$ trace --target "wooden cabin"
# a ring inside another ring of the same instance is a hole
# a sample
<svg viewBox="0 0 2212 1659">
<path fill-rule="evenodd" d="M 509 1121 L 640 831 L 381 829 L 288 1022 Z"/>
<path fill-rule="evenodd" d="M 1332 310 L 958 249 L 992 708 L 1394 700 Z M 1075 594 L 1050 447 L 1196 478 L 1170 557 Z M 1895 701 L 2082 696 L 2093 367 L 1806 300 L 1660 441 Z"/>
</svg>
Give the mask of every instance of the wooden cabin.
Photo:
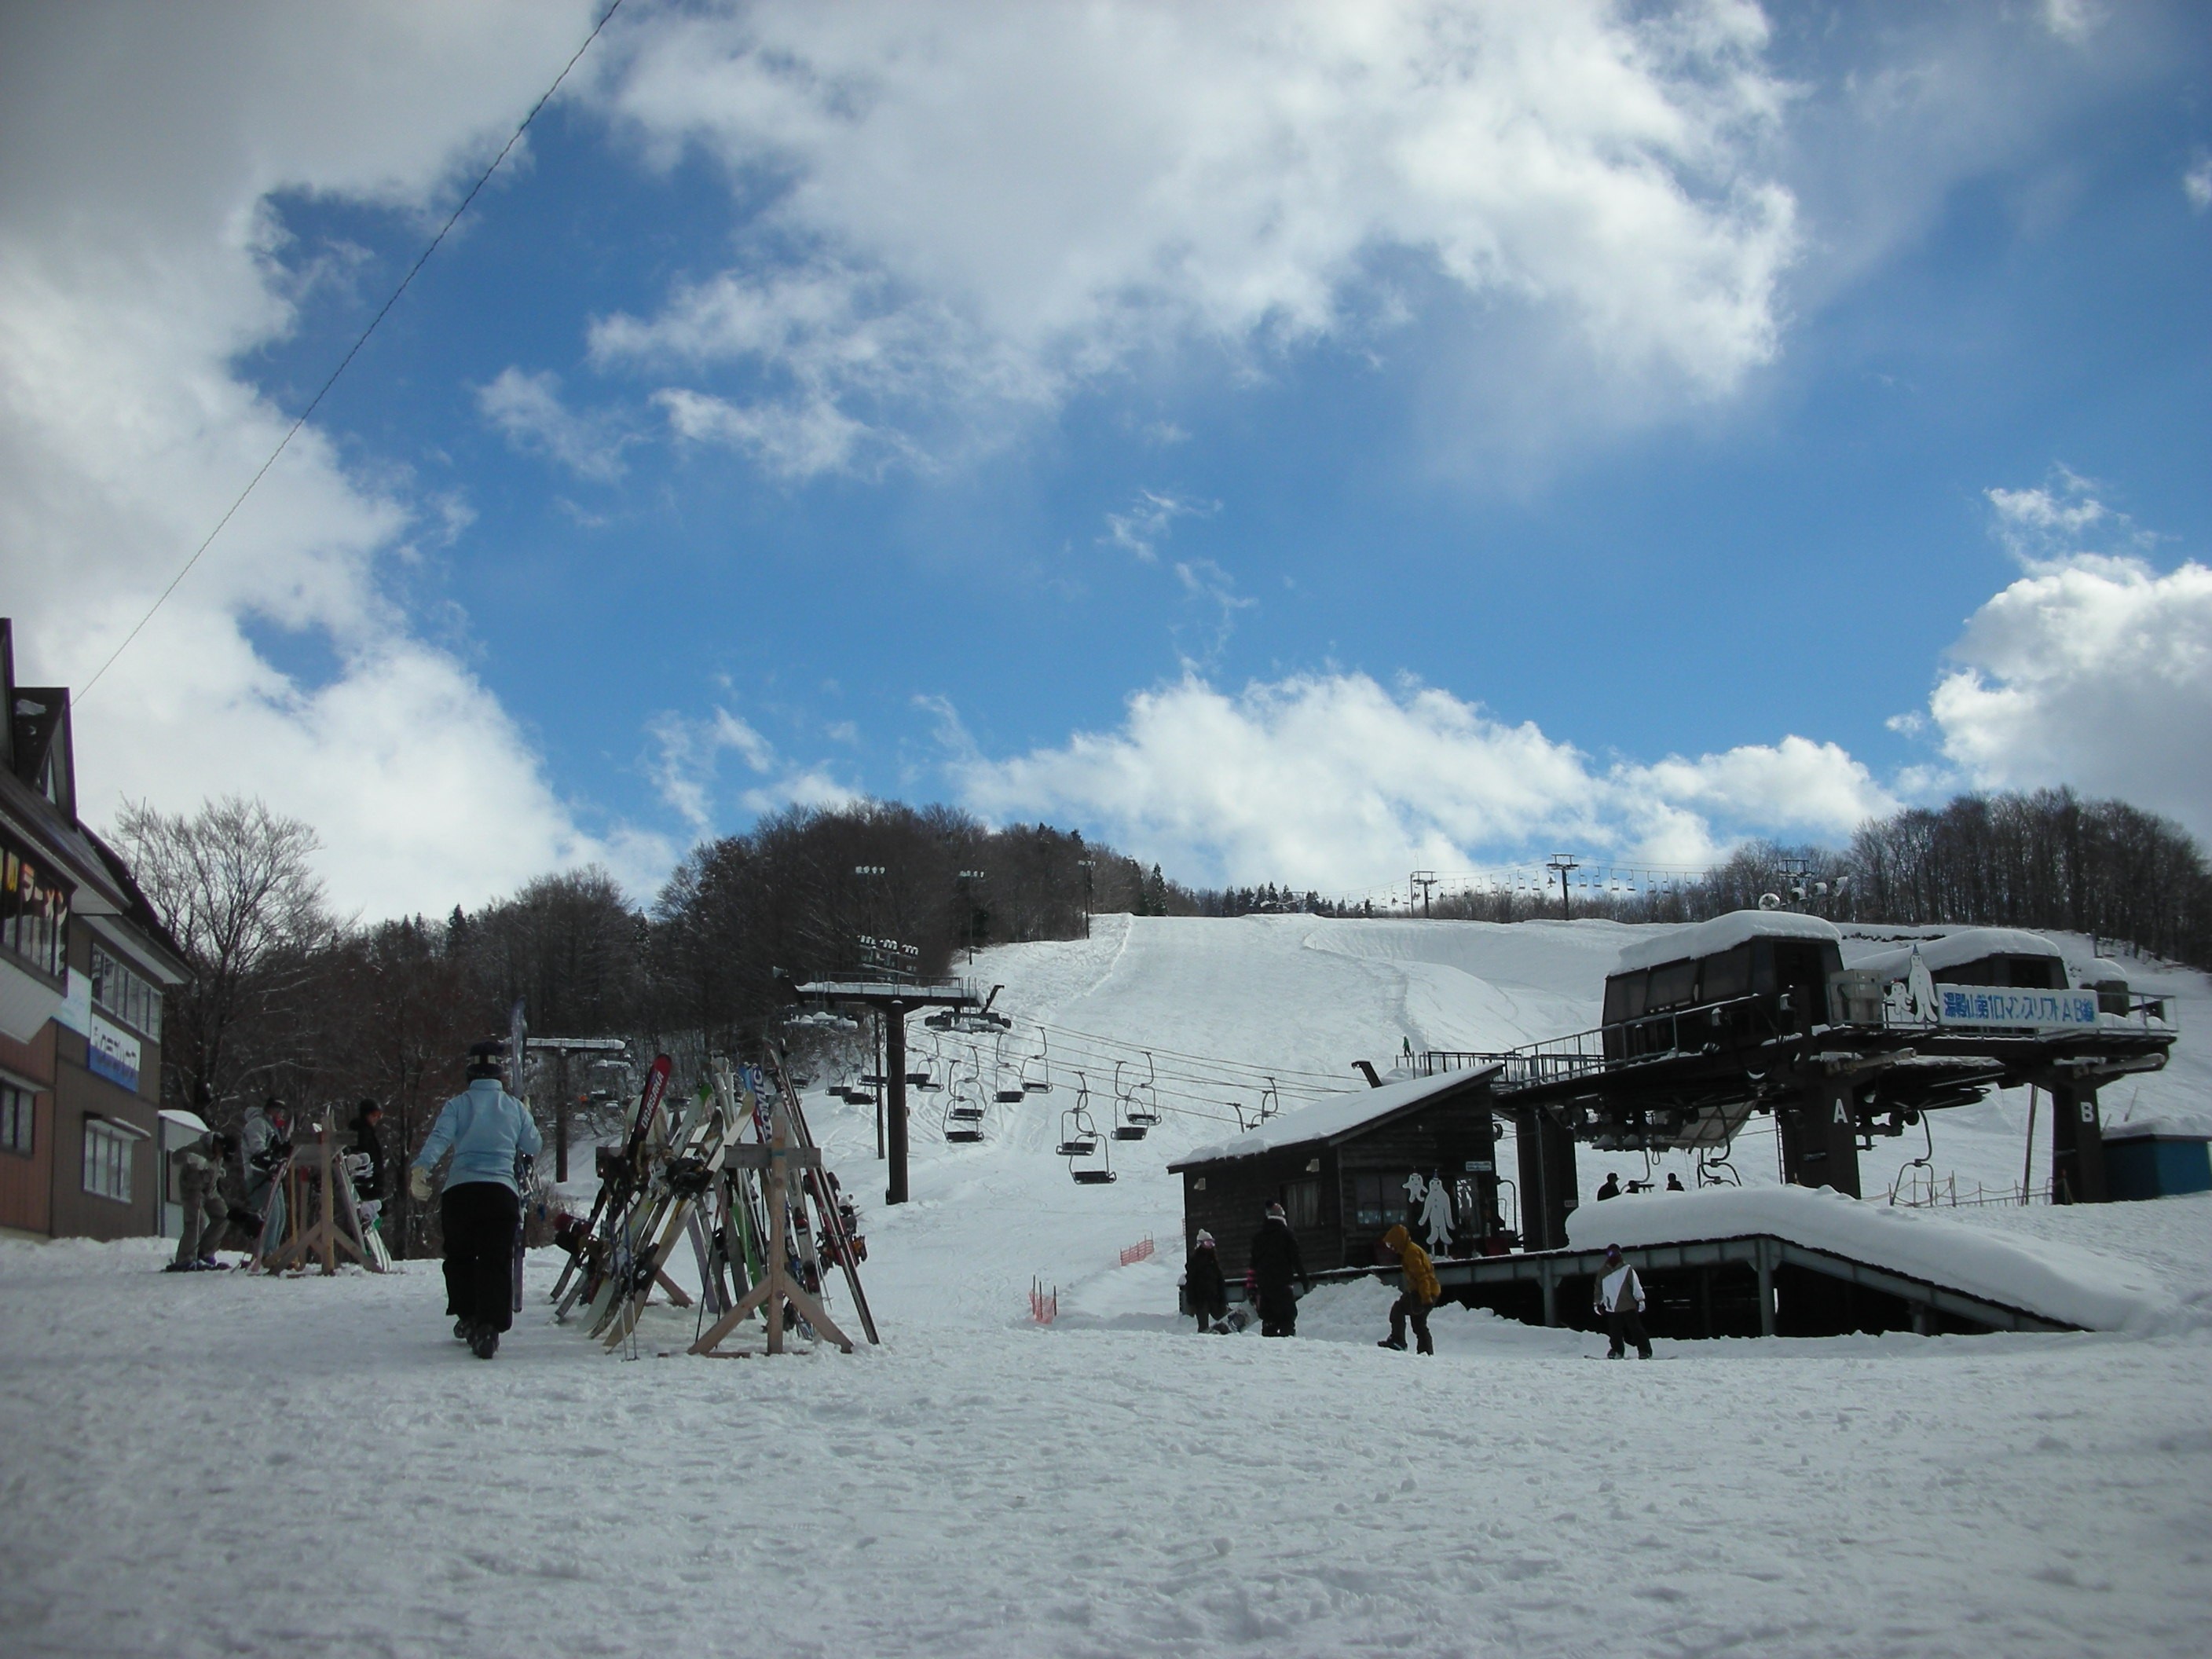
<svg viewBox="0 0 2212 1659">
<path fill-rule="evenodd" d="M 1608 1060 L 1753 1043 L 1831 1022 L 1830 987 L 1843 968 L 1841 934 L 1824 919 L 1785 912 L 1745 910 L 1633 942 L 1622 951 L 1616 970 L 1607 978 L 1602 1015 L 1604 1052 Z"/>
<path fill-rule="evenodd" d="M 1443 1180 L 1452 1197 L 1454 1252 L 1472 1255 L 1498 1232 L 1495 1127 L 1490 1104 L 1493 1067 L 1412 1079 L 1339 1097 L 1284 1115 L 1235 1139 L 1195 1150 L 1169 1167 L 1183 1181 L 1186 1247 L 1201 1228 L 1212 1233 L 1224 1272 L 1233 1279 L 1242 1274 L 1268 1203 L 1281 1202 L 1309 1272 L 1375 1263 L 1376 1242 L 1391 1224 L 1404 1224 L 1426 1245 L 1411 1179 Z"/>
</svg>

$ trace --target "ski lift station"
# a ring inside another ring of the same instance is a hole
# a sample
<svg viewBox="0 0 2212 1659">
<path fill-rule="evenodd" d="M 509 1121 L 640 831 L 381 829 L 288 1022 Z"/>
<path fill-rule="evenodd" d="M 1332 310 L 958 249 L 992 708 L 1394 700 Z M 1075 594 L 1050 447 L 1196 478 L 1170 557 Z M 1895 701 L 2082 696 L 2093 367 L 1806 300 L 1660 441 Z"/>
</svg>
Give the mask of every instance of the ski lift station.
<svg viewBox="0 0 2212 1659">
<path fill-rule="evenodd" d="M 2085 1204 L 2212 1182 L 2203 1144 L 2123 1132 L 2109 1156 L 2098 1092 L 2117 1079 L 2162 1068 L 2176 1036 L 2163 1000 L 2131 995 L 2117 965 L 2100 960 L 2075 985 L 2058 948 L 2038 934 L 1991 927 L 1849 939 L 1823 918 L 1751 909 L 1632 943 L 1607 979 L 1598 1028 L 1500 1053 L 1429 1052 L 1414 1057 L 1413 1077 L 1302 1110 L 1182 1160 L 1187 1234 L 1212 1230 L 1233 1278 L 1265 1203 L 1283 1202 L 1317 1277 L 1371 1273 L 1383 1229 L 1419 1219 L 1418 1186 L 1441 1178 L 1461 1200 L 1430 1243 L 1446 1296 L 1549 1324 L 1587 1320 L 1587 1284 L 1609 1242 L 1625 1245 L 1652 1289 L 1651 1327 L 1664 1335 L 2062 1328 L 2079 1323 L 2066 1297 L 2023 1296 L 2014 1277 L 1898 1256 L 1892 1237 L 1842 1219 L 1839 1200 L 1861 1197 L 1859 1156 L 1881 1139 L 1927 1132 L 1928 1115 L 2027 1085 L 2050 1102 L 2053 1201 Z M 1654 1204 L 1582 1206 L 1573 1154 L 1577 1143 L 1608 1152 L 1692 1154 L 1702 1191 Z M 1784 1187 L 1781 1193 L 1712 1192 L 1739 1184 L 1727 1156 L 1738 1133 L 1758 1115 L 1774 1119 Z M 1674 1236 L 1631 1240 L 1587 1234 L 1662 1218 Z M 1495 1141 L 1501 1121 L 1515 1128 L 1516 1178 L 1501 1183 Z M 1498 1221 L 1501 1184 L 1515 1188 L 1517 1236 Z"/>
</svg>

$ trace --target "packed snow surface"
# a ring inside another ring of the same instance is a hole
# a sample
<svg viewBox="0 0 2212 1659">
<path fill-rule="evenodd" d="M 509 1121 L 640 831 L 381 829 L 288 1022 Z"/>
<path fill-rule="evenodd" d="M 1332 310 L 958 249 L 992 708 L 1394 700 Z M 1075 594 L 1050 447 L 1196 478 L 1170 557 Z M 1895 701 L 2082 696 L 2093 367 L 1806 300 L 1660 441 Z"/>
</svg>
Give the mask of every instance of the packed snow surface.
<svg viewBox="0 0 2212 1659">
<path fill-rule="evenodd" d="M 984 951 L 975 969 L 1018 1022 L 1004 1043 L 915 1031 L 921 1062 L 1051 1080 L 1052 1091 L 993 1108 L 982 1146 L 945 1145 L 928 1097 L 917 1097 L 913 1204 L 882 1207 L 870 1112 L 811 1092 L 813 1127 L 865 1213 L 880 1350 L 727 1361 L 683 1358 L 694 1316 L 655 1307 L 627 1360 L 547 1320 L 552 1258 L 532 1258 L 528 1306 L 494 1363 L 480 1364 L 450 1337 L 435 1267 L 300 1280 L 160 1273 L 154 1244 L 0 1244 L 0 1652 L 30 1656 L 445 1655 L 1417 1656 L 2174 1654 L 2200 1650 L 2212 1557 L 2212 1340 L 2189 1318 L 2112 1334 L 1660 1343 L 1657 1363 L 1601 1364 L 1602 1340 L 1440 1309 L 1433 1359 L 1378 1351 L 1393 1287 L 1372 1279 L 1316 1291 L 1291 1341 L 1199 1335 L 1172 1313 L 1182 1252 L 1176 1156 L 1231 1137 L 1272 1085 L 1290 1110 L 1370 1093 L 1348 1067 L 1430 1048 L 1492 1050 L 1588 1027 L 1622 944 L 1661 932 L 1601 922 L 1491 926 L 1267 917 L 1230 922 L 1100 918 L 1093 939 Z M 2212 1196 L 2087 1210 L 1990 1206 L 1951 1217 L 1976 1235 L 2094 1251 L 2184 1310 L 2212 1308 Z M 1115 1145 L 1115 1183 L 1078 1188 L 1052 1148 L 1079 1091 L 1104 1120 L 1149 1059 L 1164 1121 L 1144 1141 Z M 1972 1186 L 2019 1179 L 2026 1097 L 1935 1115 L 1933 1170 Z M 2205 1100 L 2203 980 L 2128 964 L 2181 1000 L 2185 1049 L 2168 1073 L 2106 1093 L 2108 1113 L 2184 1110 Z M 1747 1190 L 1773 1184 L 1771 1138 L 1738 1146 Z M 1032 1279 L 1059 1291 L 1055 1325 L 1027 1322 Z M 1603 1206 L 1620 1226 L 1670 1200 L 1643 1195 Z M 1643 1160 L 1585 1155 L 1584 1193 L 1608 1164 L 1640 1175 Z M 1885 1190 L 1893 1161 L 1867 1157 L 1868 1190 Z M 1147 1234 L 1158 1253 L 1116 1265 Z"/>
</svg>

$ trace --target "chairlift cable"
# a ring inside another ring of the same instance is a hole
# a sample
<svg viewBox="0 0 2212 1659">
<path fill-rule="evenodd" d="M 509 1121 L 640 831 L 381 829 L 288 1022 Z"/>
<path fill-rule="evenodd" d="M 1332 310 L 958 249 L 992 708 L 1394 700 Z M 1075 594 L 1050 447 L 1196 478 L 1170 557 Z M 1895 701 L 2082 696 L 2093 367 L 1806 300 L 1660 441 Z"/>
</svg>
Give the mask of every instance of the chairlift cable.
<svg viewBox="0 0 2212 1659">
<path fill-rule="evenodd" d="M 622 5 L 623 0 L 613 0 L 586 37 L 455 208 L 272 451 L 191 556 L 109 657 L 74 696 L 79 707 L 202 557 L 309 419 L 376 330 Z"/>
</svg>

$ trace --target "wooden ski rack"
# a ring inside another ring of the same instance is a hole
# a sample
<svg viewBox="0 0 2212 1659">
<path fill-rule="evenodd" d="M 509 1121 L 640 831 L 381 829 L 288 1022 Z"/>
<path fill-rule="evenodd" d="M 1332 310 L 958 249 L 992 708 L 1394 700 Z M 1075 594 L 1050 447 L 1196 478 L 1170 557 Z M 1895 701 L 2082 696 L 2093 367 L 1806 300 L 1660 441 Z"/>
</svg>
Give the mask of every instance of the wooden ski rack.
<svg viewBox="0 0 2212 1659">
<path fill-rule="evenodd" d="M 323 1275 L 335 1275 L 341 1255 L 373 1272 L 384 1272 L 389 1261 L 380 1244 L 368 1238 L 361 1224 L 359 1201 L 346 1166 L 346 1152 L 337 1146 L 334 1118 L 327 1109 L 316 1136 L 295 1143 L 289 1154 L 271 1176 L 264 1227 L 247 1266 L 252 1272 L 276 1273 L 319 1264 Z"/>
</svg>

